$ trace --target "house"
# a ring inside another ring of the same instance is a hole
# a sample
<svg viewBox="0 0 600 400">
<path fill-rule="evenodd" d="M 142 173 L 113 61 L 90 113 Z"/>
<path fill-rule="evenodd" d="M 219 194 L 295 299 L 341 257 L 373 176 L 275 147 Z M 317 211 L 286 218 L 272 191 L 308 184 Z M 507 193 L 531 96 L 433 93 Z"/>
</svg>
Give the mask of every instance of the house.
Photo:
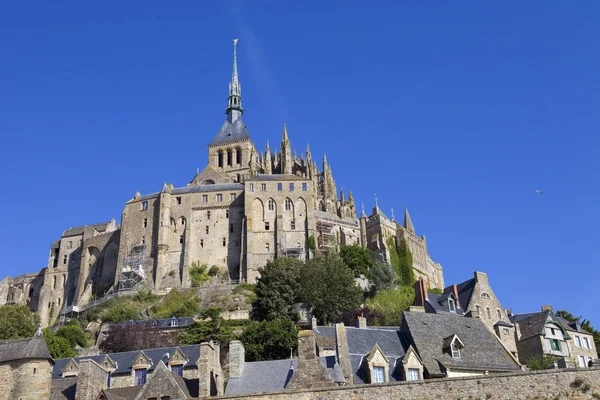
<svg viewBox="0 0 600 400">
<path fill-rule="evenodd" d="M 257 393 L 267 393 L 278 392 L 288 389 L 333 387 L 343 385 L 347 383 L 335 356 L 317 356 L 315 336 L 311 330 L 299 331 L 298 338 L 298 359 L 290 359 L 249 362 L 245 361 L 245 347 L 240 341 L 231 341 L 229 345 L 229 378 L 225 392 L 226 395 L 241 395 Z"/>
<path fill-rule="evenodd" d="M 515 328 L 508 315 L 491 287 L 486 273 L 475 271 L 474 277 L 457 285 L 455 284 L 446 287 L 441 295 L 434 294 L 428 292 L 428 284 L 426 280 L 421 279 L 415 283 L 415 306 L 423 306 L 426 313 L 432 313 L 476 317 L 480 319 L 490 332 L 494 333 L 499 342 L 509 351 L 514 359 L 518 360 L 518 351 L 515 336 Z"/>
<path fill-rule="evenodd" d="M 119 393 L 124 399 L 134 398 L 141 391 L 156 386 L 158 381 L 169 382 L 164 384 L 173 390 L 175 394 L 163 394 L 174 399 L 181 395 L 179 389 L 193 397 L 223 394 L 223 375 L 220 363 L 220 345 L 213 341 L 196 345 L 151 349 L 56 360 L 52 375 L 51 400 L 72 400 L 86 386 L 94 399 L 102 389 L 107 400 L 112 394 Z M 152 378 L 156 373 L 163 370 L 160 374 L 163 378 Z"/>
<path fill-rule="evenodd" d="M 517 342 L 521 363 L 527 363 L 531 358 L 546 355 L 556 356 L 558 366 L 565 367 L 579 366 L 586 368 L 597 356 L 592 334 L 584 330 L 576 323 L 571 323 L 555 315 L 552 306 L 544 305 L 540 312 L 513 315 L 509 318 L 517 327 Z"/>
<path fill-rule="evenodd" d="M 422 363 L 423 375 L 425 379 L 432 378 L 483 375 L 506 372 L 519 371 L 520 365 L 490 331 L 480 318 L 466 318 L 445 314 L 417 312 L 404 312 L 400 330 L 406 346 L 413 349 L 414 353 Z"/>
<path fill-rule="evenodd" d="M 180 332 L 194 323 L 194 319 L 191 317 L 181 317 L 173 316 L 170 318 L 159 319 L 155 318 L 151 318 L 147 320 L 134 320 L 132 319 L 124 322 L 111 324 L 107 323 L 102 324 L 96 341 L 96 345 L 100 345 L 107 337 L 111 329 L 119 328 L 123 328 L 131 326 L 140 327 L 140 328 L 155 331 L 162 335 L 169 335 L 174 338 Z"/>
<path fill-rule="evenodd" d="M 0 341 L 0 394 L 8 399 L 37 400 L 46 400 L 50 395 L 52 367 L 54 363 L 49 352 L 41 330 L 39 330 L 32 338 L 15 340 Z"/>
</svg>

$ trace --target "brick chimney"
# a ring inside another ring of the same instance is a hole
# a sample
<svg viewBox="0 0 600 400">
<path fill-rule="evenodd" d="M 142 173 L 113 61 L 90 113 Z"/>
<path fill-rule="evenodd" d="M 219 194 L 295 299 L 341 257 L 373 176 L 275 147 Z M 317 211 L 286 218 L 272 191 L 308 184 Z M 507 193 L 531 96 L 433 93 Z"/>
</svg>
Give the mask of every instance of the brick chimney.
<svg viewBox="0 0 600 400">
<path fill-rule="evenodd" d="M 505 311 L 508 318 L 509 316 L 509 318 L 513 316 L 513 312 L 512 309 L 506 309 Z"/>
<path fill-rule="evenodd" d="M 360 314 L 357 318 L 357 327 L 363 329 L 367 327 L 367 321 L 365 317 L 361 315 Z"/>
<path fill-rule="evenodd" d="M 541 310 L 543 312 L 549 311 L 553 312 L 553 308 L 552 305 L 542 305 Z"/>
<path fill-rule="evenodd" d="M 415 296 L 414 305 L 423 307 L 428 300 L 428 284 L 427 279 L 421 278 L 414 284 Z"/>
<path fill-rule="evenodd" d="M 245 348 L 241 341 L 237 340 L 229 342 L 229 378 L 240 378 L 243 365 L 245 361 Z"/>
<path fill-rule="evenodd" d="M 455 284 L 453 284 L 447 287 L 443 290 L 443 294 L 452 293 L 456 299 L 456 307 L 460 307 L 458 293 L 457 285 Z"/>
<path fill-rule="evenodd" d="M 474 277 L 476 281 L 477 282 L 482 284 L 489 285 L 488 277 L 486 273 L 477 271 L 474 272 Z"/>
</svg>

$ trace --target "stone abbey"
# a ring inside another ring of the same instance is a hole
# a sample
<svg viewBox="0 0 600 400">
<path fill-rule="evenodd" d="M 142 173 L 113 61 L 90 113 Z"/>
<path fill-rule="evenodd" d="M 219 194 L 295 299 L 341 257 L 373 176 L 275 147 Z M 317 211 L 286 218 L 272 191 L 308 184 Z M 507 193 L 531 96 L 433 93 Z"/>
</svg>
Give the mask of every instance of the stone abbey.
<svg viewBox="0 0 600 400">
<path fill-rule="evenodd" d="M 218 266 L 233 281 L 255 282 L 267 261 L 279 257 L 293 257 L 306 260 L 318 253 L 348 245 L 359 245 L 372 251 L 373 257 L 380 261 L 390 260 L 388 243 L 406 240 L 412 253 L 415 278 L 426 277 L 431 287 L 444 288 L 442 267 L 430 258 L 425 236 L 418 237 L 407 209 L 402 224 L 386 216 L 376 204 L 368 216 L 363 209 L 358 219 L 355 200 L 351 192 L 338 191 L 331 167 L 324 155 L 321 163 L 317 163 L 308 147 L 300 158 L 293 152 L 287 129 L 284 123 L 279 149 L 270 149 L 268 141 L 264 151 L 259 151 L 252 141 L 243 120 L 242 98 L 236 59 L 236 41 L 234 41 L 233 67 L 228 96 L 227 118 L 208 146 L 208 165 L 196 174 L 186 186 L 180 188 L 166 183 L 158 193 L 138 194 L 125 203 L 120 225 L 115 221 L 72 228 L 65 230 L 60 239 L 51 244 L 48 265 L 39 272 L 0 280 L 0 304 L 9 303 L 26 304 L 40 314 L 43 325 L 52 324 L 64 310 L 85 306 L 92 299 L 111 292 L 136 290 L 141 284 L 158 292 L 190 286 L 190 268 L 194 263 Z"/>
</svg>

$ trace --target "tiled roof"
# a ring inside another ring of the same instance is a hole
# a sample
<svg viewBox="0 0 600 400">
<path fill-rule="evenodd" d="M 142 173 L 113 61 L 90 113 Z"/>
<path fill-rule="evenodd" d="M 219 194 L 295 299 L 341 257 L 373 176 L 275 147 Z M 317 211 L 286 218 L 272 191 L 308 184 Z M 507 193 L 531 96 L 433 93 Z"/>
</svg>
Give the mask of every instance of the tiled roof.
<svg viewBox="0 0 600 400">
<path fill-rule="evenodd" d="M 118 353 L 103 354 L 92 356 L 75 357 L 74 360 L 78 362 L 85 359 L 91 359 L 99 363 L 107 356 L 117 363 L 117 370 L 114 371 L 113 374 L 131 373 L 131 365 L 142 350 L 152 361 L 152 366 L 148 369 L 152 372 L 160 360 L 167 360 L 166 354 L 172 355 L 178 346 L 173 347 L 140 350 Z M 200 345 L 180 346 L 178 347 L 189 360 L 185 367 L 193 366 L 198 361 L 200 354 Z M 61 378 L 62 370 L 71 358 L 57 360 L 53 370 L 53 379 L 57 379 Z"/>
<path fill-rule="evenodd" d="M 508 371 L 519 370 L 517 363 L 511 358 L 503 347 L 493 336 L 480 319 L 476 318 L 457 318 L 450 315 L 413 312 L 403 312 L 402 332 L 406 334 L 421 358 L 429 374 L 436 375 L 442 374 L 441 366 L 452 369 L 464 369 L 484 371 Z M 443 349 L 443 339 L 456 334 L 465 345 L 460 351 L 461 358 L 457 359 L 451 357 L 448 349 Z"/>
<path fill-rule="evenodd" d="M 286 360 L 277 360 L 253 362 L 244 362 L 240 378 L 229 378 L 225 392 L 226 395 L 233 394 L 240 394 L 261 393 L 282 391 L 286 386 L 298 365 L 297 360 L 284 359 Z"/>
<path fill-rule="evenodd" d="M 455 315 L 464 316 L 464 309 L 462 308 L 462 302 L 459 296 L 459 303 L 461 307 L 456 307 L 456 313 L 451 312 L 447 306 L 442 305 L 442 302 L 449 297 L 450 293 L 439 295 L 432 293 L 428 293 L 428 299 L 425 306 L 427 312 L 442 313 L 446 313 L 450 315 Z"/>
<path fill-rule="evenodd" d="M 511 322 L 519 324 L 519 329 L 521 334 L 520 339 L 521 340 L 527 339 L 534 336 L 541 335 L 544 333 L 545 325 L 550 312 L 548 310 L 543 312 L 534 313 L 519 315 L 515 315 L 510 318 Z"/>
<path fill-rule="evenodd" d="M 43 336 L 40 334 L 36 334 L 33 338 L 13 340 L 3 341 L 0 342 L 0 363 L 16 360 L 29 359 L 46 359 L 52 361 L 52 359 Z"/>
<path fill-rule="evenodd" d="M 232 123 L 228 117 L 216 135 L 210 143 L 209 146 L 217 145 L 246 139 L 250 139 L 249 135 L 247 131 L 246 126 L 242 120 L 241 116 Z"/>
</svg>

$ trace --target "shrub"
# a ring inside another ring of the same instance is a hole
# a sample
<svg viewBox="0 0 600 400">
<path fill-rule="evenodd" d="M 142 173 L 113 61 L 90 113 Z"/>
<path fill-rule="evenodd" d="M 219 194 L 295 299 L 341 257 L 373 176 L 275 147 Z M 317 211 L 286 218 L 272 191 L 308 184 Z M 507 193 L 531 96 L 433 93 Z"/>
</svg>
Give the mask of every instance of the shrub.
<svg viewBox="0 0 600 400">
<path fill-rule="evenodd" d="M 11 304 L 0 306 L 0 340 L 7 340 L 31 337 L 34 335 L 38 327 L 40 319 L 38 315 L 33 313 L 28 307 Z"/>
<path fill-rule="evenodd" d="M 546 369 L 552 365 L 556 362 L 556 357 L 549 355 L 536 355 L 538 356 L 533 356 L 527 360 L 526 365 L 532 370 L 542 370 Z"/>
<path fill-rule="evenodd" d="M 214 265 L 209 269 L 208 274 L 209 276 L 213 277 L 218 275 L 220 271 L 220 268 L 218 266 Z"/>
<path fill-rule="evenodd" d="M 155 318 L 169 318 L 173 316 L 182 317 L 194 316 L 198 313 L 198 309 L 201 298 L 194 296 L 194 291 L 180 292 L 174 289 L 169 292 L 161 301 L 160 303 L 152 307 L 152 313 Z"/>
<path fill-rule="evenodd" d="M 57 335 L 46 329 L 44 331 L 44 338 L 51 356 L 55 359 L 75 357 L 77 353 L 66 338 Z"/>
<path fill-rule="evenodd" d="M 85 336 L 85 332 L 75 319 L 71 320 L 76 322 L 74 323 L 70 323 L 61 327 L 56 331 L 56 335 L 63 338 L 67 340 L 73 349 L 77 344 L 81 347 L 87 347 L 87 341 Z"/>
<path fill-rule="evenodd" d="M 208 268 L 207 264 L 199 264 L 199 262 L 193 262 L 189 270 L 190 279 L 193 287 L 199 286 L 210 279 L 207 272 Z"/>
</svg>

